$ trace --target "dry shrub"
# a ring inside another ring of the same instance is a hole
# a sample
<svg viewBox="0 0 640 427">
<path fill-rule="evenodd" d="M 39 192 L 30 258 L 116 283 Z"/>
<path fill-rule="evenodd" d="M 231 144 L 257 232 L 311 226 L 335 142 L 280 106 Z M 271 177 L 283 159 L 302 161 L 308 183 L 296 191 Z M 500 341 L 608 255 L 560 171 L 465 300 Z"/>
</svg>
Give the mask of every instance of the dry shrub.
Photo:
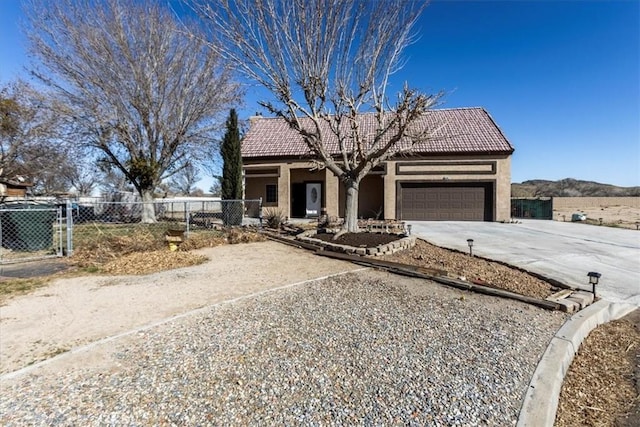
<svg viewBox="0 0 640 427">
<path fill-rule="evenodd" d="M 286 222 L 286 217 L 284 213 L 281 209 L 273 208 L 266 208 L 263 214 L 263 218 L 266 224 L 266 227 L 273 229 L 279 229 L 282 224 Z"/>
<path fill-rule="evenodd" d="M 233 228 L 228 231 L 227 236 L 227 240 L 229 244 L 248 243 L 264 241 L 266 239 L 263 235 L 251 230 L 239 229 Z"/>
<path fill-rule="evenodd" d="M 179 251 L 173 252 L 169 251 L 163 234 L 159 236 L 158 231 L 143 227 L 133 229 L 128 235 L 118 235 L 102 233 L 85 242 L 75 250 L 71 262 L 79 267 L 96 269 L 96 271 L 113 274 L 146 274 L 151 272 L 183 267 L 199 264 L 207 259 L 199 255 L 189 254 L 188 251 L 202 248 L 219 246 L 225 244 L 245 243 L 265 240 L 263 236 L 254 231 L 250 230 L 232 228 L 219 231 L 211 230 L 192 232 L 186 240 L 180 244 Z"/>
<path fill-rule="evenodd" d="M 206 232 L 191 233 L 188 238 L 181 243 L 179 247 L 179 251 L 188 251 L 203 248 L 220 246 L 227 243 L 227 238 L 223 233 L 215 231 L 204 231 Z"/>
<path fill-rule="evenodd" d="M 235 228 L 230 228 L 220 231 L 207 231 L 192 233 L 189 236 L 179 247 L 181 251 L 186 251 L 209 247 L 214 247 L 225 244 L 251 243 L 265 240 L 264 236 L 256 232 L 257 231 Z"/>
<path fill-rule="evenodd" d="M 163 248 L 166 244 L 156 237 L 150 230 L 141 227 L 133 229 L 131 233 L 127 235 L 121 235 L 101 234 L 89 241 L 84 242 L 82 246 L 74 249 L 72 260 L 73 263 L 81 267 L 96 267 L 118 258 L 132 253 L 153 251 Z"/>
<path fill-rule="evenodd" d="M 187 252 L 171 251 L 167 249 L 152 251 L 130 253 L 107 263 L 101 267 L 101 272 L 110 274 L 127 275 L 139 275 L 148 274 L 160 271 L 186 267 L 201 264 L 209 259 L 202 255 Z"/>
</svg>

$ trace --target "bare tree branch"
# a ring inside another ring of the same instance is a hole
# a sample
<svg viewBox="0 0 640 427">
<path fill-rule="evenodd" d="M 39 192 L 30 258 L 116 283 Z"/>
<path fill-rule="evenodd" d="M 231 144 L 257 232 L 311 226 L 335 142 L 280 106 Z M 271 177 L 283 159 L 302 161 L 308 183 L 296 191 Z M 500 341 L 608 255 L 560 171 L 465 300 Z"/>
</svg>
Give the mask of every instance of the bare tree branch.
<svg viewBox="0 0 640 427">
<path fill-rule="evenodd" d="M 33 184 L 35 193 L 64 192 L 68 190 L 67 172 L 77 166 L 81 160 L 68 155 L 69 147 L 64 139 L 64 124 L 57 112 L 63 108 L 50 94 L 37 90 L 23 81 L 16 81 L 0 89 L 0 179 L 9 180 L 20 178 Z"/>
<path fill-rule="evenodd" d="M 174 176 L 169 183 L 169 188 L 180 195 L 189 196 L 196 190 L 195 184 L 201 179 L 198 169 L 191 163 L 186 163 L 184 167 L 178 172 Z"/>
<path fill-rule="evenodd" d="M 413 40 L 413 28 L 426 5 L 426 1 L 404 0 L 349 1 L 339 0 L 186 0 L 211 29 L 210 47 L 234 63 L 247 76 L 265 87 L 273 96 L 274 100 L 262 103 L 270 112 L 283 119 L 302 136 L 310 151 L 316 166 L 329 169 L 344 183 L 347 195 L 345 229 L 357 231 L 357 200 L 360 180 L 374 167 L 397 153 L 410 151 L 412 146 L 430 136 L 427 131 L 414 129 L 418 118 L 437 102 L 439 95 L 428 96 L 405 87 L 398 95 L 398 101 L 390 109 L 388 100 L 389 78 L 403 66 L 402 53 Z M 359 116 L 363 113 L 374 113 L 376 125 L 373 131 L 360 128 Z M 337 141 L 338 155 L 328 144 L 328 140 Z M 400 147 L 408 139 L 415 141 Z"/>
<path fill-rule="evenodd" d="M 209 141 L 219 125 L 219 115 L 239 100 L 238 85 L 232 80 L 232 72 L 216 51 L 207 48 L 200 38 L 187 33 L 173 15 L 154 1 L 148 0 L 28 0 L 25 12 L 29 19 L 27 30 L 31 51 L 45 68 L 32 70 L 34 74 L 58 93 L 68 106 L 68 116 L 82 136 L 81 142 L 103 153 L 105 161 L 122 172 L 146 201 L 150 201 L 155 187 L 185 163 L 189 157 Z M 152 209 L 143 212 L 143 221 L 154 222 L 154 214 Z"/>
</svg>

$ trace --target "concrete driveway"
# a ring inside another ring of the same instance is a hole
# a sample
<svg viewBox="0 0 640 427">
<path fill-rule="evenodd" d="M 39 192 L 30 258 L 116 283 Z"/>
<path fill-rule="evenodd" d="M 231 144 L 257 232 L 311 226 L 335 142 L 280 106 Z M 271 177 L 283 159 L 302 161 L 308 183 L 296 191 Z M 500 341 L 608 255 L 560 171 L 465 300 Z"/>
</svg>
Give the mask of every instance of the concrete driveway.
<svg viewBox="0 0 640 427">
<path fill-rule="evenodd" d="M 509 224 L 485 222 L 410 222 L 413 234 L 439 246 L 468 251 L 467 239 L 474 239 L 474 254 L 508 263 L 561 281 L 569 285 L 589 290 L 587 273 L 593 270 L 602 274 L 597 290 L 598 295 L 611 302 L 629 303 L 640 307 L 640 231 L 596 226 L 578 223 L 537 220 L 525 220 L 517 224 Z"/>
</svg>

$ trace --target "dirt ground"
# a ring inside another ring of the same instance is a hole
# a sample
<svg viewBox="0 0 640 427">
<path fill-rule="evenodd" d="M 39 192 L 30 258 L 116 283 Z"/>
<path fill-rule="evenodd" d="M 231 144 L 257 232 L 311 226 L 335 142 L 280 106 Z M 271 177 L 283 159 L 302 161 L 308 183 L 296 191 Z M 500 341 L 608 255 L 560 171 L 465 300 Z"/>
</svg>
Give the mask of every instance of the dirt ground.
<svg viewBox="0 0 640 427">
<path fill-rule="evenodd" d="M 316 256 L 311 253 L 273 242 L 262 242 L 221 246 L 194 251 L 199 255 L 205 255 L 210 261 L 200 265 L 156 273 L 146 276 L 86 276 L 58 279 L 30 294 L 10 298 L 0 308 L 0 373 L 7 373 L 82 345 L 127 331 L 198 308 L 245 295 L 339 272 L 354 270 L 361 267 L 341 261 Z M 225 282 L 218 281 L 216 277 L 226 277 Z M 242 270 L 236 261 L 243 259 Z"/>
<path fill-rule="evenodd" d="M 0 373 L 11 372 L 36 362 L 102 339 L 131 331 L 221 301 L 335 273 L 360 268 L 351 264 L 322 257 L 274 242 L 261 242 L 213 247 L 189 252 L 192 256 L 172 253 L 136 254 L 110 263 L 104 271 L 124 271 L 131 267 L 135 271 L 148 273 L 153 267 L 163 269 L 192 265 L 205 257 L 210 260 L 199 265 L 154 273 L 145 276 L 85 276 L 60 279 L 27 295 L 17 296 L 5 300 L 0 307 Z M 630 323 L 604 325 L 592 333 L 583 345 L 572 366 L 573 378 L 566 377 L 571 391 L 561 394 L 559 406 L 565 415 L 559 414 L 557 425 L 564 427 L 581 425 L 631 427 L 638 418 L 640 365 L 639 315 Z M 511 290 L 532 296 L 543 297 L 552 290 L 549 285 L 519 271 L 442 249 L 420 241 L 414 249 L 396 254 L 386 259 L 447 270 L 450 274 L 493 283 L 509 284 Z M 607 387 L 603 387 L 602 381 L 587 380 L 594 366 L 605 367 Z M 631 401 L 637 405 L 634 409 L 619 403 Z M 242 271 L 232 260 L 244 261 Z M 90 363 L 98 366 L 97 351 Z M 592 403 L 596 397 L 606 399 L 604 403 Z M 146 261 L 150 268 L 140 270 L 140 264 Z M 223 284 L 215 277 L 230 277 Z"/>
<path fill-rule="evenodd" d="M 635 229 L 640 222 L 640 208 L 625 206 L 605 206 L 607 207 L 585 208 L 576 208 L 554 209 L 553 214 L 553 219 L 557 221 L 565 221 L 570 222 L 572 214 L 580 212 L 586 214 L 587 218 L 587 223 L 594 225 L 599 225 L 602 217 L 602 224 L 608 226 L 612 226 L 624 228 Z"/>
</svg>

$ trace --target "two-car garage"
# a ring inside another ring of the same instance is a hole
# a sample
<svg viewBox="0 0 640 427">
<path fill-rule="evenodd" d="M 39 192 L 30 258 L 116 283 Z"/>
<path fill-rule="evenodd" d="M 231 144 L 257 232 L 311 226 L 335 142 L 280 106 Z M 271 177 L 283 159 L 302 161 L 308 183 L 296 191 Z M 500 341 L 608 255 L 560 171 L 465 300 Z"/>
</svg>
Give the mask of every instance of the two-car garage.
<svg viewBox="0 0 640 427">
<path fill-rule="evenodd" d="M 458 182 L 454 183 L 430 182 L 398 182 L 397 187 L 397 218 L 404 220 L 444 221 L 494 221 L 494 216 L 493 182 Z"/>
</svg>

